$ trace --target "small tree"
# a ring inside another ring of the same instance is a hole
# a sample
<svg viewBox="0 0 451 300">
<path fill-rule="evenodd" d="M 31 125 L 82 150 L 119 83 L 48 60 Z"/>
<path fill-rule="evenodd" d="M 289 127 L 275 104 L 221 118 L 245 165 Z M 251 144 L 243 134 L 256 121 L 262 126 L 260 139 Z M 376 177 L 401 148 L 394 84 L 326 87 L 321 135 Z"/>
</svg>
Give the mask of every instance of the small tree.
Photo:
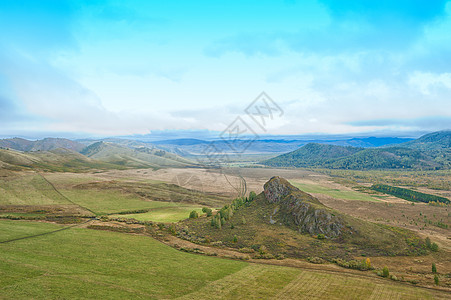
<svg viewBox="0 0 451 300">
<path fill-rule="evenodd" d="M 249 194 L 249 199 L 248 197 L 249 202 L 253 201 L 256 197 L 257 196 L 255 192 L 253 191 L 252 190 Z"/>
<path fill-rule="evenodd" d="M 435 263 L 432 263 L 432 273 L 437 273 L 437 271 Z"/>
<path fill-rule="evenodd" d="M 194 219 L 198 218 L 199 215 L 198 215 L 197 211 L 194 210 L 190 212 L 189 218 Z"/>
<path fill-rule="evenodd" d="M 434 276 L 434 281 L 437 286 L 439 283 L 439 278 L 437 274 Z"/>
<path fill-rule="evenodd" d="M 431 246 L 431 241 L 429 237 L 428 236 L 425 240 L 425 243 L 428 249 L 429 248 L 430 250 Z"/>
<path fill-rule="evenodd" d="M 218 218 L 216 220 L 216 227 L 217 229 L 221 229 L 222 227 L 221 219 L 219 215 Z"/>
<path fill-rule="evenodd" d="M 212 209 L 205 207 L 203 207 L 202 210 L 202 212 L 206 213 L 207 218 L 208 217 L 212 216 Z"/>
<path fill-rule="evenodd" d="M 238 240 L 236 235 L 234 235 L 233 238 L 233 242 L 236 243 L 237 243 Z"/>
<path fill-rule="evenodd" d="M 371 268 L 371 263 L 370 258 L 366 258 L 366 265 L 367 269 L 371 269 L 372 267 Z"/>
<path fill-rule="evenodd" d="M 436 243 L 432 243 L 430 249 L 435 252 L 439 251 L 438 250 L 438 245 Z"/>
<path fill-rule="evenodd" d="M 387 277 L 388 279 L 389 275 L 389 271 L 388 267 L 385 266 L 382 271 L 382 275 L 383 277 Z"/>
</svg>

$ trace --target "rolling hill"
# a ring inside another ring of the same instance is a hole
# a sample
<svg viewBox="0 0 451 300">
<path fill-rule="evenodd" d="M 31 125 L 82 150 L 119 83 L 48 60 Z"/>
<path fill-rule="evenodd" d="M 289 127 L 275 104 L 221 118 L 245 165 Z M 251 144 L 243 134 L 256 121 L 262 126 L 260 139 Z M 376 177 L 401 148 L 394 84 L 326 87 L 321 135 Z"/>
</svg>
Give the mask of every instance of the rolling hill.
<svg viewBox="0 0 451 300">
<path fill-rule="evenodd" d="M 185 167 L 194 166 L 194 163 L 177 155 L 156 148 L 152 149 L 145 147 L 130 148 L 120 145 L 108 142 L 101 141 L 90 145 L 81 151 L 81 154 L 93 159 L 125 167 L 144 168 L 175 167 Z"/>
<path fill-rule="evenodd" d="M 349 147 L 311 143 L 304 146 L 294 151 L 263 161 L 262 164 L 274 167 L 316 167 L 338 169 L 353 169 L 357 170 L 378 169 L 446 169 L 451 167 L 451 150 L 450 146 L 451 136 L 451 131 L 444 131 L 430 134 L 420 137 L 419 139 L 400 144 L 396 146 L 375 148 L 365 148 Z"/>
<path fill-rule="evenodd" d="M 59 148 L 48 151 L 26 152 L 21 152 L 14 150 L 0 149 L 0 167 L 3 169 L 17 171 L 26 170 L 56 171 L 61 172 L 76 172 L 85 171 L 93 169 L 114 169 L 121 168 L 119 166 L 91 159 L 81 154 L 71 150 L 63 148 Z"/>
<path fill-rule="evenodd" d="M 60 148 L 63 148 L 79 152 L 86 146 L 78 142 L 67 139 L 61 138 L 46 138 L 41 140 L 31 141 L 25 139 L 17 138 L 11 139 L 4 139 L 0 140 L 0 148 L 7 148 L 16 150 L 29 152 L 30 151 L 47 151 Z"/>
<path fill-rule="evenodd" d="M 424 254 L 424 242 L 413 232 L 398 228 L 381 225 L 355 218 L 332 209 L 324 205 L 317 199 L 293 186 L 285 179 L 275 176 L 265 183 L 263 192 L 252 199 L 237 199 L 230 204 L 222 208 L 217 214 L 207 218 L 189 219 L 180 224 L 180 228 L 185 228 L 180 237 L 201 242 L 208 238 L 210 242 L 219 241 L 228 246 L 235 248 L 258 249 L 264 246 L 266 251 L 275 256 L 280 255 L 291 257 L 304 257 L 315 256 L 332 261 L 336 258 L 348 259 L 360 255 L 409 255 Z"/>
</svg>

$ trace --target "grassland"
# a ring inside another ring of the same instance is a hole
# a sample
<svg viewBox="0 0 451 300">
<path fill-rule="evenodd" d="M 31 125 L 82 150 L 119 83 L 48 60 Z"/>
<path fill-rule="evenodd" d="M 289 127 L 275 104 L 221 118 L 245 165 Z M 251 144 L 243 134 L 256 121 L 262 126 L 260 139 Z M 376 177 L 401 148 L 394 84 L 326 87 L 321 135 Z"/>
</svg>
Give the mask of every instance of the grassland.
<svg viewBox="0 0 451 300">
<path fill-rule="evenodd" d="M 0 179 L 0 205 L 42 205 L 65 204 L 71 204 L 64 197 L 57 193 L 49 183 L 42 177 L 36 174 L 29 175 L 19 176 L 6 179 Z"/>
<path fill-rule="evenodd" d="M 79 205 L 86 207 L 99 214 L 112 214 L 124 211 L 128 211 L 146 209 L 150 209 L 177 205 L 176 203 L 157 201 L 146 201 L 136 195 L 125 193 L 121 193 L 117 191 L 99 190 L 62 190 L 61 192 L 66 196 Z"/>
<path fill-rule="evenodd" d="M 338 199 L 350 200 L 363 201 L 370 201 L 374 202 L 381 201 L 367 194 L 351 190 L 335 189 L 317 184 L 311 184 L 295 182 L 291 181 L 290 183 L 307 193 L 320 194 L 326 195 Z"/>
<path fill-rule="evenodd" d="M 167 203 L 165 204 L 170 204 L 173 206 L 165 206 L 153 209 L 145 213 L 131 214 L 112 215 L 111 217 L 133 218 L 140 221 L 148 221 L 169 223 L 170 222 L 177 222 L 188 218 L 190 212 L 194 210 L 201 214 L 202 212 L 202 208 L 198 206 L 178 204 L 176 203 Z"/>
<path fill-rule="evenodd" d="M 183 297 L 183 299 L 197 299 L 201 298 L 224 299 L 235 298 L 240 299 L 267 298 L 290 299 L 294 298 L 361 299 L 381 299 L 386 298 L 409 299 L 445 299 L 450 294 L 398 284 L 377 278 L 325 273 L 288 267 L 254 264 L 180 252 L 146 236 L 92 230 L 80 228 L 71 229 L 43 236 L 4 244 L 0 244 L 0 294 L 5 298 L 61 299 L 74 298 L 92 299 L 96 298 L 109 299 L 117 298 L 152 299 Z M 8 231 L 10 236 L 21 236 L 24 224 L 39 233 L 48 225 L 48 229 L 55 229 L 57 225 L 18 221 L 0 221 L 0 239 L 5 239 L 4 232 Z"/>
<path fill-rule="evenodd" d="M 13 239 L 21 238 L 44 233 L 64 228 L 62 225 L 60 225 L 49 223 L 28 222 L 26 221 L 20 222 L 9 220 L 0 220 L 0 242 L 2 242 Z"/>
</svg>

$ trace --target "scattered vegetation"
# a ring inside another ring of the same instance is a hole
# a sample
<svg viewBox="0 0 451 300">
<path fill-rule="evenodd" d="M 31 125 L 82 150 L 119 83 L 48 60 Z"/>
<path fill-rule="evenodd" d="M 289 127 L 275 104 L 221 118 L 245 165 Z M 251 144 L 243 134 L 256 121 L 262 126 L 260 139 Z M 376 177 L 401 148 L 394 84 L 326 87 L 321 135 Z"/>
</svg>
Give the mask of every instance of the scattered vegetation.
<svg viewBox="0 0 451 300">
<path fill-rule="evenodd" d="M 446 198 L 434 195 L 427 194 L 403 188 L 395 187 L 387 185 L 379 184 L 374 184 L 371 188 L 377 191 L 395 196 L 409 201 L 416 202 L 422 202 L 426 203 L 431 202 L 438 202 L 448 204 L 450 203 L 450 200 Z"/>
</svg>

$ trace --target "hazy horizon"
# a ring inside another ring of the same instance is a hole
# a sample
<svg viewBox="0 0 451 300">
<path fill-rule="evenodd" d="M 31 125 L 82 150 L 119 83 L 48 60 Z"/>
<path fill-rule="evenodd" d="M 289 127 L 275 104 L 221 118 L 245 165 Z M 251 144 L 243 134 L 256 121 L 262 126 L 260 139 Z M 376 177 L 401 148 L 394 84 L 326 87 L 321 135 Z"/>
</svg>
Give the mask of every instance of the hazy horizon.
<svg viewBox="0 0 451 300">
<path fill-rule="evenodd" d="M 157 132 L 193 134 L 194 139 L 206 131 L 212 134 L 221 133 L 240 116 L 251 125 L 245 110 L 262 91 L 266 92 L 283 111 L 263 128 L 254 128 L 259 135 L 277 135 L 384 136 L 417 137 L 425 133 L 451 128 L 451 1 L 361 1 L 354 3 L 328 0 L 296 1 L 275 1 L 229 1 L 222 3 L 203 1 L 181 3 L 177 1 L 2 1 L 0 5 L 0 137 L 15 137 L 42 138 L 47 136 L 74 138 L 143 135 Z"/>
</svg>

